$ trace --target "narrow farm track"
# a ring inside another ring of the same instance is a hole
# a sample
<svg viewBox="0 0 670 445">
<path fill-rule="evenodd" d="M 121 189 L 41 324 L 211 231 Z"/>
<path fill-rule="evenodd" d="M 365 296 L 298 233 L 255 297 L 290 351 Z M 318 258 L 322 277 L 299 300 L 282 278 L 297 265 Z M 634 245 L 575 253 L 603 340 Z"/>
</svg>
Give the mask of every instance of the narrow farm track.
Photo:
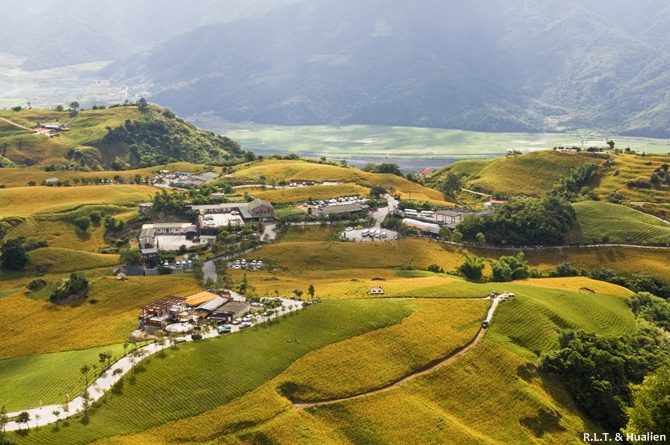
<svg viewBox="0 0 670 445">
<path fill-rule="evenodd" d="M 3 117 L 0 117 L 0 121 L 1 120 L 8 123 L 9 124 L 25 130 L 33 131 L 33 129 L 23 126 L 12 121 Z"/>
<path fill-rule="evenodd" d="M 486 329 L 480 327 L 476 336 L 462 348 L 458 350 L 441 360 L 423 369 L 414 372 L 387 386 L 352 396 L 335 399 L 325 400 L 313 402 L 293 402 L 293 409 L 301 409 L 338 403 L 346 401 L 354 400 L 389 391 L 402 385 L 408 381 L 431 372 L 440 367 L 447 365 L 474 348 L 485 335 Z M 494 312 L 499 303 L 500 298 L 496 296 L 485 320 L 490 323 Z"/>
</svg>

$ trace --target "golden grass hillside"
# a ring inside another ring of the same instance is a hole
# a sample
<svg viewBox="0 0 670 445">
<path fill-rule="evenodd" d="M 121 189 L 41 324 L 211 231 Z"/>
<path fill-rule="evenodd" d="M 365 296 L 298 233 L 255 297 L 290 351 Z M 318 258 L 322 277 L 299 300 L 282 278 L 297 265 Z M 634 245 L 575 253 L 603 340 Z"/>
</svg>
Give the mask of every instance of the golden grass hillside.
<svg viewBox="0 0 670 445">
<path fill-rule="evenodd" d="M 309 201 L 336 198 L 348 196 L 362 196 L 367 197 L 369 194 L 369 189 L 358 185 L 347 183 L 348 184 L 331 185 L 319 185 L 278 189 L 274 190 L 269 188 L 265 190 L 257 188 L 243 189 L 254 197 L 263 199 L 275 203 L 300 203 Z"/>
<path fill-rule="evenodd" d="M 323 164 L 312 163 L 303 161 L 265 160 L 258 162 L 243 164 L 235 169 L 233 176 L 234 180 L 241 183 L 257 184 L 263 181 L 267 183 L 283 181 L 292 181 L 339 182 L 354 183 L 361 186 L 368 187 L 379 184 L 389 190 L 400 192 L 403 199 L 408 198 L 411 192 L 411 199 L 422 200 L 442 204 L 448 203 L 441 192 L 407 180 L 398 176 L 389 174 L 375 174 L 352 168 L 346 168 Z"/>
<path fill-rule="evenodd" d="M 282 272 L 288 272 L 292 274 L 317 270 L 394 268 L 410 266 L 420 269 L 425 269 L 432 264 L 437 264 L 446 270 L 454 270 L 462 261 L 462 254 L 451 251 L 449 246 L 417 239 L 403 239 L 383 242 L 286 242 L 268 245 L 254 252 L 254 257 L 273 261 Z"/>
<path fill-rule="evenodd" d="M 106 267 L 112 269 L 119 261 L 119 255 L 113 254 L 102 254 L 62 248 L 47 247 L 35 250 L 29 253 L 32 262 L 41 264 L 52 273 L 68 272 Z"/>
<path fill-rule="evenodd" d="M 143 305 L 168 295 L 184 296 L 201 290 L 191 275 L 173 275 L 150 277 L 131 277 L 126 281 L 118 281 L 114 276 L 109 276 L 90 279 L 89 299 L 65 305 L 56 305 L 46 301 L 37 300 L 23 294 L 22 290 L 12 295 L 0 299 L 0 310 L 4 315 L 3 329 L 6 337 L 0 348 L 0 359 L 26 356 L 36 354 L 88 348 L 117 343 L 122 343 L 137 326 L 139 308 Z M 89 302 L 96 299 L 95 305 Z"/>
<path fill-rule="evenodd" d="M 296 362 L 284 372 L 279 384 L 293 387 L 291 398 L 295 400 L 308 401 L 326 400 L 350 396 L 386 386 L 417 370 L 445 357 L 474 338 L 491 302 L 483 300 L 417 300 L 412 303 L 415 311 L 400 324 L 375 331 L 331 345 L 308 354 Z"/>
<path fill-rule="evenodd" d="M 523 155 L 511 156 L 495 159 L 482 168 L 477 174 L 473 180 L 467 182 L 466 187 L 478 187 L 485 190 L 499 192 L 512 195 L 542 195 L 553 187 L 561 177 L 567 175 L 571 169 L 585 162 L 594 162 L 600 165 L 604 160 L 590 157 L 583 153 L 567 153 L 551 151 L 538 151 Z"/>
<path fill-rule="evenodd" d="M 67 112 L 38 109 L 29 109 L 5 115 L 5 117 L 18 124 L 31 128 L 40 123 L 59 121 L 68 125 L 69 131 L 63 132 L 57 137 L 50 137 L 43 135 L 36 135 L 27 130 L 17 132 L 4 121 L 0 129 L 0 143 L 7 144 L 6 157 L 19 164 L 30 165 L 44 165 L 52 163 L 62 164 L 66 153 L 71 148 L 89 147 L 96 151 L 93 147 L 97 145 L 107 132 L 106 127 L 115 127 L 122 124 L 127 119 L 136 119 L 140 118 L 140 112 L 134 107 L 118 107 L 101 110 L 91 110 L 83 111 L 74 116 Z"/>
<path fill-rule="evenodd" d="M 29 181 L 34 181 L 39 185 L 45 179 L 56 177 L 62 181 L 69 181 L 74 187 L 76 179 L 82 180 L 83 179 L 93 180 L 96 178 L 113 180 L 114 176 L 120 176 L 127 183 L 131 183 L 138 174 L 143 178 L 154 176 L 160 170 L 192 172 L 192 173 L 212 170 L 218 173 L 221 171 L 221 167 L 212 167 L 184 162 L 179 162 L 160 166 L 138 169 L 119 171 L 97 171 L 85 172 L 69 170 L 65 170 L 53 172 L 47 172 L 42 169 L 34 168 L 4 168 L 0 177 L 0 183 L 8 187 L 26 187 Z"/>
<path fill-rule="evenodd" d="M 302 410 L 292 409 L 290 402 L 276 392 L 277 382 L 293 377 L 288 371 L 256 390 L 221 407 L 191 418 L 169 423 L 135 435 L 114 437 L 97 441 L 94 445 L 164 445 L 172 443 L 209 444 L 265 443 L 340 444 L 375 443 L 402 444 L 410 443 L 497 444 L 510 443 L 579 444 L 582 431 L 601 432 L 597 426 L 582 418 L 567 393 L 552 379 L 535 373 L 532 365 L 499 345 L 485 340 L 469 353 L 453 363 L 392 390 L 349 401 Z"/>
<path fill-rule="evenodd" d="M 615 247 L 575 248 L 551 249 L 544 249 L 540 251 L 525 251 L 525 258 L 533 267 L 537 267 L 541 272 L 547 272 L 554 269 L 557 264 L 566 261 L 579 270 L 583 268 L 590 272 L 601 268 L 610 269 L 624 275 L 636 274 L 651 275 L 670 280 L 670 271 L 667 266 L 670 261 L 670 249 Z M 477 254 L 497 259 L 501 255 L 508 255 L 516 253 L 512 251 L 497 251 L 476 249 Z"/>
<path fill-rule="evenodd" d="M 25 217 L 41 213 L 51 213 L 68 211 L 85 205 L 102 204 L 114 204 L 122 206 L 132 206 L 146 201 L 155 194 L 156 188 L 139 185 L 111 185 L 109 186 L 65 187 L 27 187 L 0 189 L 0 218 L 11 216 Z"/>
</svg>

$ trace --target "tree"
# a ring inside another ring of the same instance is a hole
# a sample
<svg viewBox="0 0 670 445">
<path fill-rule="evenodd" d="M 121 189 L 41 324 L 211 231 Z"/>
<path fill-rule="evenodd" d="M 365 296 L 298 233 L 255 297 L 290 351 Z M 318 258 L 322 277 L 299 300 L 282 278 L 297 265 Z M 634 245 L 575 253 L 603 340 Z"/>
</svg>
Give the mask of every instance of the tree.
<svg viewBox="0 0 670 445">
<path fill-rule="evenodd" d="M 451 235 L 451 237 L 452 241 L 456 243 L 460 243 L 463 237 L 463 235 L 460 231 L 456 230 L 454 230 Z"/>
<path fill-rule="evenodd" d="M 439 236 L 443 239 L 447 241 L 451 240 L 451 230 L 447 227 L 445 226 L 441 228 L 439 232 Z"/>
<path fill-rule="evenodd" d="M 300 299 L 303 294 L 303 291 L 300 289 L 295 289 L 293 292 L 296 297 Z"/>
<path fill-rule="evenodd" d="M 3 269 L 14 270 L 23 270 L 29 262 L 29 257 L 25 248 L 23 239 L 9 239 L 0 249 L 1 254 L 0 257 L 0 262 Z"/>
<path fill-rule="evenodd" d="M 311 283 L 307 291 L 310 296 L 311 300 L 312 299 L 314 298 L 315 290 L 314 286 Z"/>
<path fill-rule="evenodd" d="M 452 197 L 459 191 L 461 187 L 460 178 L 456 174 L 452 172 L 448 172 L 439 185 L 439 189 L 444 193 Z"/>
<path fill-rule="evenodd" d="M 481 280 L 484 267 L 484 259 L 475 255 L 471 256 L 467 253 L 465 253 L 465 261 L 459 266 L 458 271 L 466 278 L 472 280 Z"/>
<path fill-rule="evenodd" d="M 481 243 L 485 243 L 486 241 L 485 235 L 481 232 L 478 232 L 476 235 L 476 240 Z"/>
<path fill-rule="evenodd" d="M 27 427 L 29 420 L 30 422 L 30 414 L 26 411 L 21 411 L 23 412 L 19 413 L 15 421 L 19 424 L 24 423 Z"/>
<path fill-rule="evenodd" d="M 529 272 L 527 263 L 524 259 L 524 252 L 518 252 L 517 256 L 501 256 L 498 261 L 490 261 L 492 270 L 491 281 L 498 282 L 502 282 L 511 281 L 517 279 L 523 279 L 529 277 Z"/>
<path fill-rule="evenodd" d="M 378 184 L 377 185 L 373 185 L 370 190 L 370 196 L 373 198 L 379 198 L 387 193 L 387 190 L 382 186 Z"/>
<path fill-rule="evenodd" d="M 91 220 L 90 217 L 86 216 L 82 216 L 77 218 L 74 220 L 75 227 L 76 226 L 83 231 L 85 231 L 89 228 L 91 224 Z"/>
<path fill-rule="evenodd" d="M 88 388 L 88 372 L 90 371 L 90 367 L 87 365 L 83 365 L 80 369 L 81 374 L 85 377 L 85 387 Z"/>
<path fill-rule="evenodd" d="M 79 109 L 80 105 L 78 102 L 74 101 L 70 103 L 69 106 L 72 111 L 77 111 Z"/>
<path fill-rule="evenodd" d="M 4 405 L 0 408 L 0 433 L 4 433 L 5 432 L 6 424 L 8 423 L 9 419 L 8 414 L 7 416 L 7 411 Z"/>
<path fill-rule="evenodd" d="M 632 387 L 633 405 L 627 409 L 628 421 L 624 433 L 635 435 L 641 435 L 647 432 L 652 432 L 670 437 L 670 366 L 666 366 L 659 369 L 653 374 L 647 376 L 641 384 Z M 631 441 L 636 444 L 641 442 Z"/>
<path fill-rule="evenodd" d="M 610 149 L 614 149 L 615 143 L 613 140 L 609 140 L 608 139 L 607 144 L 610 148 Z"/>
</svg>

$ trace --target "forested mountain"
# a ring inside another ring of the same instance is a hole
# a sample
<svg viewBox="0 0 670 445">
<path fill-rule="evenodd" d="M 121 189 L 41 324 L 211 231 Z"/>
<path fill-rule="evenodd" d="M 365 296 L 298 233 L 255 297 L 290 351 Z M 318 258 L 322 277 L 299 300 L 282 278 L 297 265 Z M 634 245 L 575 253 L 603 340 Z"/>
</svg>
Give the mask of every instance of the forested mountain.
<svg viewBox="0 0 670 445">
<path fill-rule="evenodd" d="M 171 39 L 146 54 L 118 62 L 107 72 L 118 81 L 152 83 L 157 94 L 151 99 L 186 114 L 211 111 L 227 119 L 286 124 L 358 123 L 429 126 L 484 130 L 540 130 L 546 128 L 550 116 L 562 126 L 598 126 L 619 132 L 662 136 L 670 133 L 670 124 L 664 97 L 670 86 L 668 75 L 670 39 L 669 6 L 660 0 L 605 2 L 601 0 L 555 0 L 545 1 L 493 0 L 485 3 L 429 0 L 418 3 L 395 0 L 354 1 L 350 0 L 305 0 L 252 18 L 203 27 Z"/>
</svg>

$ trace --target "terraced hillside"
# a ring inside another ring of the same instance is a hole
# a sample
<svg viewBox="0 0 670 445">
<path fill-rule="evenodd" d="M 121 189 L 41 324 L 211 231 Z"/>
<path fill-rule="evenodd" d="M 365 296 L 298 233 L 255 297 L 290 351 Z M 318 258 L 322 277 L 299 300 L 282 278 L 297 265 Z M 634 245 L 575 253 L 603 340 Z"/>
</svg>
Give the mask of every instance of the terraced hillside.
<svg viewBox="0 0 670 445">
<path fill-rule="evenodd" d="M 448 441 L 452 443 L 531 443 L 541 438 L 543 443 L 577 443 L 580 430 L 601 431 L 598 427 L 583 419 L 559 384 L 549 376 L 539 374 L 529 360 L 536 355 L 530 350 L 547 351 L 557 347 L 557 329 L 565 325 L 578 326 L 612 336 L 634 331 L 635 324 L 623 298 L 602 294 L 586 294 L 514 284 L 517 301 L 503 303 L 500 310 L 506 314 L 494 320 L 486 339 L 465 355 L 452 363 L 397 387 L 365 397 L 304 409 L 294 409 L 285 396 L 320 400 L 355 394 L 392 382 L 397 372 L 406 373 L 407 367 L 430 361 L 431 355 L 450 348 L 456 338 L 465 338 L 475 325 L 468 322 L 466 308 L 473 300 L 417 300 L 411 304 L 418 309 L 398 325 L 379 330 L 314 351 L 299 359 L 277 377 L 253 391 L 222 406 L 192 418 L 169 423 L 140 434 L 97 441 L 97 445 L 108 444 L 166 443 L 181 442 L 203 444 L 216 440 L 222 443 L 269 441 L 273 443 L 349 443 L 374 442 L 395 443 Z M 484 291 L 487 285 L 469 285 Z M 480 304 L 473 314 L 485 309 Z M 540 317 L 535 321 L 535 311 L 540 311 Z"/>
<path fill-rule="evenodd" d="M 622 205 L 599 201 L 583 201 L 572 204 L 577 214 L 577 226 L 571 233 L 568 238 L 571 243 L 624 243 L 637 244 L 666 245 L 670 242 L 670 224 L 655 217 Z"/>
<path fill-rule="evenodd" d="M 348 168 L 302 161 L 278 160 L 264 160 L 264 161 L 245 164 L 236 167 L 231 177 L 219 180 L 232 180 L 237 183 L 243 184 L 277 184 L 282 181 L 289 182 L 338 182 L 351 183 L 368 188 L 379 184 L 388 190 L 400 192 L 402 199 L 410 198 L 414 199 L 446 204 L 444 195 L 438 191 L 410 181 L 404 178 L 390 174 L 375 174 L 352 168 Z"/>
</svg>

